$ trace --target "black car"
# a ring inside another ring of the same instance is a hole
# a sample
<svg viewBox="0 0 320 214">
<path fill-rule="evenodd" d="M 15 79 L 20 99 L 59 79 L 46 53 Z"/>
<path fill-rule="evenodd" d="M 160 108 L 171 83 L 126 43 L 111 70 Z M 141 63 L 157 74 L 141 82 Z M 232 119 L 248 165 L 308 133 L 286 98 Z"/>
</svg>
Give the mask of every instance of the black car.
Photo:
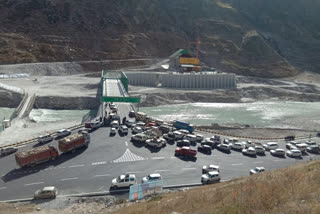
<svg viewBox="0 0 320 214">
<path fill-rule="evenodd" d="M 320 137 L 320 132 L 318 132 L 316 136 L 319 137 Z"/>
<path fill-rule="evenodd" d="M 212 141 L 203 141 L 202 143 L 201 141 L 201 146 L 205 146 L 205 145 L 210 147 L 213 148 L 215 147 L 215 143 Z"/>
<path fill-rule="evenodd" d="M 212 148 L 210 146 L 206 145 L 202 145 L 198 146 L 197 150 L 199 151 L 197 152 L 201 152 L 207 154 L 211 154 L 212 152 Z"/>
<path fill-rule="evenodd" d="M 317 145 L 312 145 L 308 147 L 307 146 L 307 151 L 310 153 L 314 153 L 319 154 L 320 152 L 320 147 Z"/>
<path fill-rule="evenodd" d="M 295 140 L 295 136 L 287 136 L 283 139 L 285 139 L 285 141 L 291 141 Z"/>
<path fill-rule="evenodd" d="M 131 118 L 135 117 L 135 111 L 130 111 L 129 114 L 130 119 Z"/>
<path fill-rule="evenodd" d="M 191 143 L 190 142 L 189 140 L 180 140 L 178 141 L 177 142 L 177 146 L 179 147 L 188 146 L 189 147 Z"/>
</svg>

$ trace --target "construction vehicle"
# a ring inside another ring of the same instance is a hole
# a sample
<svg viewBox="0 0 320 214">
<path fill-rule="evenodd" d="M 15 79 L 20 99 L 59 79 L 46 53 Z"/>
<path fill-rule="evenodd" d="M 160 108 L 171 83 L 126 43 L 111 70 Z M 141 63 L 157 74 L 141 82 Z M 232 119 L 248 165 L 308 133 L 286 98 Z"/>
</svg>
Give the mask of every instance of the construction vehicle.
<svg viewBox="0 0 320 214">
<path fill-rule="evenodd" d="M 31 150 L 19 152 L 15 154 L 15 158 L 17 163 L 20 167 L 33 167 L 38 164 L 45 162 L 56 159 L 59 155 L 58 151 L 52 146 L 44 145 L 46 146 L 41 146 Z"/>
<path fill-rule="evenodd" d="M 75 152 L 76 149 L 82 147 L 88 147 L 88 145 L 90 142 L 90 136 L 88 133 L 84 132 L 80 133 L 78 133 L 64 138 L 60 140 L 59 139 L 58 145 L 59 149 L 62 153 L 71 152 Z"/>
<path fill-rule="evenodd" d="M 173 121 L 173 127 L 178 128 L 176 129 L 181 129 L 189 131 L 189 133 L 191 133 L 195 130 L 194 129 L 193 125 L 185 122 L 177 121 Z"/>
</svg>

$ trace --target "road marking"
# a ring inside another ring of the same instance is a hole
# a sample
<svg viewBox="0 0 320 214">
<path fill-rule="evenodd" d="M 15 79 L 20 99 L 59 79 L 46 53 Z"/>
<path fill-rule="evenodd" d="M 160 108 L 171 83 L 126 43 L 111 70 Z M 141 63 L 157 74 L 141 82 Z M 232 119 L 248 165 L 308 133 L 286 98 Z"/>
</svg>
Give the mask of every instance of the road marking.
<svg viewBox="0 0 320 214">
<path fill-rule="evenodd" d="M 276 162 L 282 161 L 284 160 L 272 160 Z"/>
<path fill-rule="evenodd" d="M 126 172 L 126 174 L 137 174 L 142 172 L 140 171 L 136 171 L 132 172 Z"/>
<path fill-rule="evenodd" d="M 195 170 L 197 168 L 182 168 L 182 170 Z"/>
<path fill-rule="evenodd" d="M 109 174 L 105 174 L 101 175 L 94 175 L 94 177 L 106 177 L 111 175 Z"/>
<path fill-rule="evenodd" d="M 0 190 L 6 189 L 8 187 L 0 187 Z"/>
<path fill-rule="evenodd" d="M 84 165 L 72 165 L 74 166 L 69 166 L 69 168 L 73 168 L 86 166 Z"/>
<path fill-rule="evenodd" d="M 105 161 L 101 162 L 97 162 L 91 164 L 93 165 L 102 165 L 108 163 Z"/>
<path fill-rule="evenodd" d="M 169 170 L 155 170 L 155 172 L 167 172 L 171 170 Z"/>
<path fill-rule="evenodd" d="M 153 157 L 150 159 L 156 160 L 165 159 L 165 157 Z"/>
<path fill-rule="evenodd" d="M 29 186 L 34 185 L 43 184 L 45 182 L 38 182 L 34 183 L 24 184 L 24 186 Z"/>
<path fill-rule="evenodd" d="M 173 159 L 176 158 L 178 157 L 176 157 L 169 157 Z"/>
<path fill-rule="evenodd" d="M 232 164 L 233 166 L 244 165 L 242 163 L 238 163 L 236 164 Z"/>
<path fill-rule="evenodd" d="M 125 141 L 125 144 L 128 148 L 128 143 L 129 142 Z"/>
<path fill-rule="evenodd" d="M 253 162 L 256 163 L 263 163 L 263 161 L 259 161 L 257 162 Z"/>
<path fill-rule="evenodd" d="M 60 181 L 64 181 L 73 180 L 77 180 L 79 178 L 77 177 L 73 177 L 75 178 L 70 178 L 60 179 Z"/>
</svg>

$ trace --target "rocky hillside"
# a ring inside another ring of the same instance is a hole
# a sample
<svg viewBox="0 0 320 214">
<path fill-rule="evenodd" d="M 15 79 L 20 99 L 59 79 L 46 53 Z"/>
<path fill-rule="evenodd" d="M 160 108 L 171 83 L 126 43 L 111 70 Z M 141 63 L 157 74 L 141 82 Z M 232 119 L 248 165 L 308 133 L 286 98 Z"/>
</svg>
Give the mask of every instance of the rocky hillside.
<svg viewBox="0 0 320 214">
<path fill-rule="evenodd" d="M 216 67 L 224 71 L 263 77 L 278 77 L 294 75 L 299 70 L 308 70 L 317 71 L 320 66 L 319 54 L 320 50 L 319 16 L 317 12 L 320 8 L 319 2 L 308 0 L 264 0 L 174 0 L 129 0 L 125 1 L 109 0 L 97 0 L 93 1 L 83 0 L 0 0 L 0 64 L 28 62 L 51 61 L 69 61 L 161 57 L 166 57 L 172 53 L 178 48 L 186 48 L 194 53 L 194 47 L 187 42 L 196 40 L 199 35 L 202 43 L 200 55 L 201 61 L 210 66 Z"/>
</svg>

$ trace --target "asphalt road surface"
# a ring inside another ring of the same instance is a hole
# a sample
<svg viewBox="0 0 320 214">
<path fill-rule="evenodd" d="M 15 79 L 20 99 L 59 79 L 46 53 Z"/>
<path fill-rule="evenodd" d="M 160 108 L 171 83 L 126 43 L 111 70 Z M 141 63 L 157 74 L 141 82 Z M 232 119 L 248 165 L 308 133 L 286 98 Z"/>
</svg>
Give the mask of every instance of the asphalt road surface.
<svg viewBox="0 0 320 214">
<path fill-rule="evenodd" d="M 136 174 L 138 181 L 148 174 L 156 172 L 161 174 L 164 180 L 164 185 L 176 185 L 200 183 L 202 166 L 209 164 L 219 165 L 222 180 L 228 180 L 237 177 L 249 175 L 249 170 L 257 166 L 263 166 L 268 170 L 272 170 L 307 161 L 311 159 L 319 159 L 319 155 L 307 154 L 302 159 L 288 158 L 280 158 L 271 156 L 267 151 L 265 156 L 261 156 L 253 157 L 245 156 L 240 152 L 232 151 L 230 155 L 214 149 L 211 155 L 206 155 L 199 152 L 196 160 L 179 158 L 174 156 L 175 144 L 169 144 L 165 147 L 160 149 L 154 149 L 146 147 L 140 144 L 131 142 L 131 132 L 126 136 L 120 136 L 118 133 L 114 136 L 109 136 L 110 127 L 102 127 L 91 133 L 91 142 L 87 149 L 80 149 L 73 153 L 61 155 L 58 159 L 29 168 L 21 169 L 17 166 L 13 155 L 0 158 L 0 201 L 28 198 L 31 198 L 36 190 L 46 186 L 56 186 L 59 191 L 59 196 L 65 196 L 84 193 L 109 191 L 112 179 L 124 173 L 132 173 Z M 125 104 L 118 105 L 121 117 L 126 116 L 128 112 L 132 108 Z M 22 148 L 19 150 L 27 150 L 37 145 L 32 144 Z M 57 148 L 57 140 L 50 143 Z M 210 134 L 200 133 L 210 138 Z M 280 147 L 285 148 L 284 141 Z"/>
</svg>

